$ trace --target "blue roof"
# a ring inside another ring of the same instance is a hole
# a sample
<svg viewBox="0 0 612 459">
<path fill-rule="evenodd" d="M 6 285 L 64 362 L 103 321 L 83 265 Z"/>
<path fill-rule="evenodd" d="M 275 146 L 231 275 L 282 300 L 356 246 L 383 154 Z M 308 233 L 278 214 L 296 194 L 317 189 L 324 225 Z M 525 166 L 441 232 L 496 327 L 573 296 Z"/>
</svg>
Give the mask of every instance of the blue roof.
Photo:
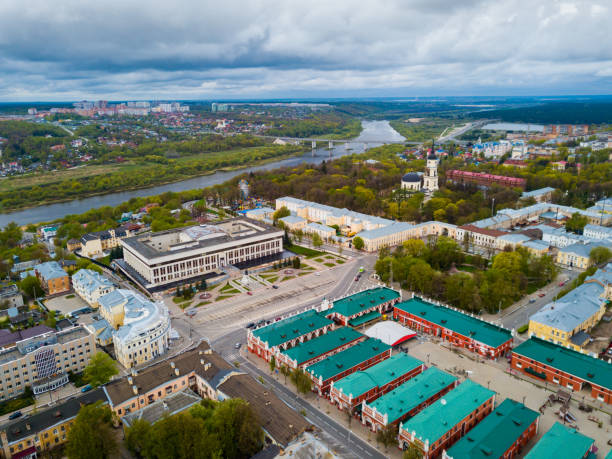
<svg viewBox="0 0 612 459">
<path fill-rule="evenodd" d="M 50 261 L 48 262 L 42 263 L 35 266 L 35 270 L 46 280 L 64 277 L 67 276 L 66 270 L 65 272 L 59 263 L 55 261 Z"/>
<path fill-rule="evenodd" d="M 551 187 L 545 187 L 543 188 L 534 190 L 526 192 L 523 192 L 522 195 L 523 198 L 528 197 L 534 197 L 538 196 L 555 191 L 555 189 Z"/>
<path fill-rule="evenodd" d="M 397 222 L 384 227 L 379 228 L 367 231 L 363 231 L 357 234 L 360 238 L 370 240 L 379 238 L 402 232 L 410 229 L 415 226 L 405 222 Z"/>
<path fill-rule="evenodd" d="M 89 293 L 101 288 L 108 288 L 113 287 L 113 283 L 108 279 L 104 276 L 95 271 L 87 269 L 82 269 L 75 273 L 72 277 L 73 285 L 82 285 L 85 291 Z"/>
</svg>

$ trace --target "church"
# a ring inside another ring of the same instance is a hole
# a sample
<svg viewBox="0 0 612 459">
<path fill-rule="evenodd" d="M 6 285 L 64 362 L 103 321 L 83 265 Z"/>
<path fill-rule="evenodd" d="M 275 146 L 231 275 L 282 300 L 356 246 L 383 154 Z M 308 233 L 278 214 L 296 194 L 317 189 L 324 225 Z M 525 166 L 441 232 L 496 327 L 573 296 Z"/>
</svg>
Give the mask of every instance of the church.
<svg viewBox="0 0 612 459">
<path fill-rule="evenodd" d="M 401 188 L 405 190 L 417 192 L 420 191 L 424 191 L 428 193 L 432 193 L 438 189 L 438 159 L 435 154 L 433 147 L 427 158 L 425 173 L 419 172 L 409 172 L 404 175 L 401 180 Z"/>
</svg>

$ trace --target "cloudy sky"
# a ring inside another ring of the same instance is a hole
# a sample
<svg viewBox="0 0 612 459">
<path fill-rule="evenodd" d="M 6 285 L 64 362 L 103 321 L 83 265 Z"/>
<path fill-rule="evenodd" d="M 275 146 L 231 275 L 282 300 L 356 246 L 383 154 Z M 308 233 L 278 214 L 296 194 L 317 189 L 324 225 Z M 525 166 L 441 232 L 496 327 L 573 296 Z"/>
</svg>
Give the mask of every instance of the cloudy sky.
<svg viewBox="0 0 612 459">
<path fill-rule="evenodd" d="M 235 0 L 145 0 L 1 0 L 0 5 L 0 101 L 95 99 L 176 99 L 446 95 L 499 95 L 612 94 L 612 0 L 572 1 L 542 0 Z"/>
</svg>

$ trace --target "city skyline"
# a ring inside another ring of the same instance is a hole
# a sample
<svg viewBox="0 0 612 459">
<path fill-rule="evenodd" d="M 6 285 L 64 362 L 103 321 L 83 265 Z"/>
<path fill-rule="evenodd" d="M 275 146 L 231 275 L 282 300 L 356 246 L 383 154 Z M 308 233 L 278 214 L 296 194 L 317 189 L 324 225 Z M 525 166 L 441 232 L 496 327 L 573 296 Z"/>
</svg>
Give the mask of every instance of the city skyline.
<svg viewBox="0 0 612 459">
<path fill-rule="evenodd" d="M 361 2 L 358 8 L 349 2 L 309 3 L 262 1 L 256 3 L 230 2 L 219 4 L 185 1 L 174 4 L 142 2 L 87 4 L 65 0 L 51 4 L 43 2 L 25 5 L 11 0 L 0 5 L 0 101 L 69 101 L 85 99 L 181 99 L 185 100 L 343 97 L 508 96 L 609 94 L 612 83 L 612 52 L 606 45 L 611 39 L 606 23 L 610 6 L 587 1 L 565 2 L 553 0 L 539 2 L 537 7 L 523 0 L 492 3 L 474 0 L 457 4 L 451 1 Z"/>
</svg>

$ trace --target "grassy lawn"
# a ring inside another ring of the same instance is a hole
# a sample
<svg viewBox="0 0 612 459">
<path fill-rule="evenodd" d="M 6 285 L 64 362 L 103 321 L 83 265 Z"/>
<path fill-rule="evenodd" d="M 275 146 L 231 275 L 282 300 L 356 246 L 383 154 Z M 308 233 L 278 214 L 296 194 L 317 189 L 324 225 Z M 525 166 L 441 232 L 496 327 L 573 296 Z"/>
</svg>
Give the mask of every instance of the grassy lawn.
<svg viewBox="0 0 612 459">
<path fill-rule="evenodd" d="M 327 262 L 322 264 L 326 265 L 324 266 L 330 267 L 334 267 L 335 265 L 335 263 Z"/>
<path fill-rule="evenodd" d="M 345 260 L 339 259 L 337 259 L 336 262 L 338 264 L 344 264 L 345 262 Z"/>
<path fill-rule="evenodd" d="M 227 283 L 218 291 L 223 292 L 225 292 L 231 290 L 236 290 L 228 283 Z"/>
<path fill-rule="evenodd" d="M 197 307 L 195 308 L 203 306 L 213 303 L 210 301 L 202 301 L 204 302 L 200 302 L 193 307 Z"/>
<path fill-rule="evenodd" d="M 286 246 L 285 249 L 290 251 L 298 255 L 303 255 L 307 257 L 307 258 L 311 258 L 322 255 L 325 253 L 320 251 L 315 250 L 305 247 L 297 245 L 289 245 L 291 246 Z"/>
<path fill-rule="evenodd" d="M 330 255 L 326 255 L 325 258 L 327 259 L 334 260 L 335 257 Z"/>
<path fill-rule="evenodd" d="M 74 294 L 70 294 L 66 296 L 67 299 L 74 298 L 75 296 Z"/>
<path fill-rule="evenodd" d="M 279 276 L 273 276 L 269 278 L 268 277 L 268 282 L 273 283 L 277 281 Z"/>
<path fill-rule="evenodd" d="M 282 282 L 292 279 L 293 279 L 297 276 L 288 276 L 284 278 L 280 281 Z"/>
<path fill-rule="evenodd" d="M 309 272 L 302 272 L 298 274 L 298 276 L 302 276 L 307 275 L 312 273 Z"/>
<path fill-rule="evenodd" d="M 324 260 L 322 258 L 318 258 L 314 260 L 315 262 L 319 263 L 323 263 Z"/>
<path fill-rule="evenodd" d="M 183 297 L 173 297 L 172 300 L 174 303 L 182 307 L 185 307 L 181 305 L 184 303 L 187 303 L 192 301 L 191 299 L 187 299 L 187 300 Z"/>
</svg>

